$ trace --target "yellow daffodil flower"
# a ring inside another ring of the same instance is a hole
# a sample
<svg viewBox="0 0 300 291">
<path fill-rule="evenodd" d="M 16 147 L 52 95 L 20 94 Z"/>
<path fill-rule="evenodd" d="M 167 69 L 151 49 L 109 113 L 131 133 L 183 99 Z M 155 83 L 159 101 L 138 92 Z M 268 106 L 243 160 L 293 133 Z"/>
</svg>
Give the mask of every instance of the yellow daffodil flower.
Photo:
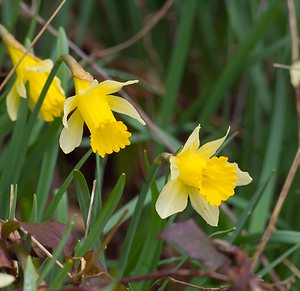
<svg viewBox="0 0 300 291">
<path fill-rule="evenodd" d="M 29 93 L 29 105 L 32 110 L 38 100 L 38 99 L 53 66 L 51 59 L 42 60 L 33 55 L 28 53 L 18 66 L 16 70 L 16 80 L 12 88 L 8 94 L 6 101 L 8 114 L 11 120 L 15 121 L 17 118 L 20 97 L 27 98 Z M 46 121 L 52 121 L 55 117 L 59 117 L 62 113 L 65 100 L 64 91 L 61 86 L 60 80 L 56 77 L 55 77 L 46 95 L 40 110 L 40 116 Z M 26 51 L 24 47 L 8 32 L 4 26 L 0 25 L 0 34 L 7 48 L 10 57 L 14 65 L 18 62 Z M 28 93 L 25 86 L 28 81 L 29 91 Z"/>
<path fill-rule="evenodd" d="M 163 188 L 156 203 L 156 210 L 161 218 L 166 218 L 171 215 L 182 211 L 187 207 L 188 197 L 193 208 L 200 214 L 207 223 L 213 226 L 217 226 L 219 214 L 219 205 L 233 195 L 234 195 L 236 186 L 247 185 L 253 180 L 248 173 L 241 171 L 236 163 L 229 163 L 228 158 L 223 156 L 219 157 L 213 156 L 224 141 L 229 131 L 229 129 L 224 137 L 207 143 L 200 147 L 199 135 L 200 125 L 194 129 L 183 148 L 177 155 L 171 155 L 170 160 L 170 165 L 171 175 L 170 179 Z"/>
<path fill-rule="evenodd" d="M 127 115 L 138 120 L 141 124 L 146 125 L 136 110 L 127 100 L 110 94 L 112 94 L 118 91 L 124 86 L 133 84 L 138 82 L 137 80 L 124 82 L 120 82 L 109 80 L 99 83 L 88 73 L 84 71 L 72 57 L 66 55 L 65 60 L 73 75 L 76 95 L 72 97 L 67 98 L 64 108 L 64 112 L 63 123 L 64 127 L 60 136 L 60 145 L 65 154 L 72 151 L 81 144 L 84 122 L 90 131 L 90 141 L 93 152 L 97 153 L 102 157 L 113 152 L 119 152 L 120 149 L 130 144 L 129 138 L 131 135 L 124 123 L 115 119 L 112 111 Z M 71 112 L 71 117 L 67 117 Z"/>
</svg>

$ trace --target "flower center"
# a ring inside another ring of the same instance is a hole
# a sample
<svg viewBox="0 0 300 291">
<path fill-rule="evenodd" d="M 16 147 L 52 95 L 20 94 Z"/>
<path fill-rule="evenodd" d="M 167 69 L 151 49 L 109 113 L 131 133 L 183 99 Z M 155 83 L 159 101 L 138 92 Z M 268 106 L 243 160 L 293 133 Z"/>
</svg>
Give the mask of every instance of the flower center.
<svg viewBox="0 0 300 291">
<path fill-rule="evenodd" d="M 202 173 L 204 168 L 205 168 L 207 161 L 195 153 L 185 152 L 183 153 L 178 155 L 174 161 L 179 173 L 179 179 L 185 184 L 193 187 L 200 188 L 202 183 Z"/>
<path fill-rule="evenodd" d="M 77 106 L 82 116 L 90 131 L 91 132 L 95 131 L 105 120 L 105 122 L 109 121 L 112 122 L 116 121 L 111 110 L 107 101 L 106 96 L 97 90 L 97 86 L 89 91 L 83 94 L 78 94 Z"/>
</svg>

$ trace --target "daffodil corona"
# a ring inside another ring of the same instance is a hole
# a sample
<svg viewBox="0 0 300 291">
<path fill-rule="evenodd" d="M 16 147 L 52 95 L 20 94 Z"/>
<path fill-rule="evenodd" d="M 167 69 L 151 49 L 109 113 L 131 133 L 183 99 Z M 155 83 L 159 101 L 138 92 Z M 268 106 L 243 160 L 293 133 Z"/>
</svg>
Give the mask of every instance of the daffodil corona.
<svg viewBox="0 0 300 291">
<path fill-rule="evenodd" d="M 102 157 L 113 152 L 119 152 L 120 149 L 130 144 L 129 138 L 132 134 L 127 131 L 126 125 L 121 121 L 117 121 L 114 116 L 112 111 L 127 115 L 137 120 L 144 125 L 146 125 L 136 110 L 127 100 L 110 94 L 112 94 L 118 91 L 124 86 L 133 84 L 139 82 L 136 80 L 124 82 L 120 82 L 109 80 L 99 83 L 89 73 L 85 72 L 73 58 L 69 56 L 65 56 L 65 62 L 69 67 L 73 75 L 75 87 L 76 95 L 68 98 L 64 106 L 63 129 L 60 136 L 60 146 L 65 153 L 69 153 L 81 144 L 84 122 L 90 131 L 90 141 L 93 152 L 97 152 Z"/>
<path fill-rule="evenodd" d="M 16 69 L 16 80 L 12 88 L 8 94 L 6 101 L 8 114 L 11 120 L 15 121 L 17 118 L 20 97 L 25 98 L 29 97 L 29 106 L 32 110 L 38 100 L 38 99 L 53 66 L 51 59 L 41 60 L 32 54 L 28 53 L 21 62 Z M 60 81 L 57 77 L 55 77 L 45 97 L 40 110 L 40 116 L 46 121 L 51 121 L 56 117 L 61 116 L 65 100 L 64 90 L 62 89 Z M 13 64 L 17 64 L 27 50 L 6 30 L 4 26 L 0 25 L 0 34 L 6 46 Z M 26 90 L 26 83 L 28 83 L 29 91 Z"/>
<path fill-rule="evenodd" d="M 170 164 L 171 176 L 169 180 L 162 190 L 156 203 L 156 209 L 161 218 L 166 218 L 171 215 L 182 211 L 186 208 L 189 197 L 192 206 L 203 218 L 209 224 L 217 227 L 219 214 L 219 205 L 233 195 L 234 195 L 236 186 L 247 185 L 253 180 L 248 173 L 241 171 L 236 163 L 229 163 L 228 158 L 223 156 L 219 157 L 214 156 L 215 153 L 225 140 L 229 130 L 223 138 L 207 143 L 200 147 L 199 134 L 200 126 L 197 126 L 189 137 L 182 150 L 176 155 L 170 156 Z"/>
</svg>

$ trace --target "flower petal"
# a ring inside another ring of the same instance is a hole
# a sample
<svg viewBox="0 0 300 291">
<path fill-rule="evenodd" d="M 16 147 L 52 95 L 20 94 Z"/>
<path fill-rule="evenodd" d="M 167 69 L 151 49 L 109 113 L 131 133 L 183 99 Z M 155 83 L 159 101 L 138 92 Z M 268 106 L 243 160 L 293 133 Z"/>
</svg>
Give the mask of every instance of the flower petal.
<svg viewBox="0 0 300 291">
<path fill-rule="evenodd" d="M 237 163 L 233 163 L 234 166 L 237 172 L 236 174 L 238 178 L 239 179 L 235 182 L 236 184 L 236 186 L 241 186 L 249 184 L 252 180 L 252 179 L 248 172 L 241 171 L 239 168 Z"/>
<path fill-rule="evenodd" d="M 187 193 L 185 185 L 182 183 L 177 179 L 173 180 L 171 180 L 165 185 L 160 194 L 156 202 L 156 210 L 159 216 L 163 219 L 168 217 L 173 214 L 183 211 L 186 208 L 188 199 L 188 193 Z"/>
<path fill-rule="evenodd" d="M 125 86 L 137 83 L 140 81 L 136 80 L 133 80 L 125 82 L 120 82 L 112 80 L 107 80 L 100 83 L 99 84 L 99 89 L 103 90 L 103 93 L 108 95 L 116 92 L 122 89 L 123 86 Z"/>
<path fill-rule="evenodd" d="M 193 131 L 191 135 L 189 137 L 180 153 L 180 154 L 187 150 L 194 151 L 196 151 L 199 147 L 200 143 L 199 139 L 199 135 L 200 125 L 198 125 Z"/>
<path fill-rule="evenodd" d="M 17 77 L 16 84 L 15 82 L 16 90 L 19 96 L 23 98 L 27 98 L 27 93 L 25 85 L 22 79 Z"/>
<path fill-rule="evenodd" d="M 198 189 L 190 187 L 189 190 L 189 196 L 191 203 L 192 207 L 197 211 L 208 224 L 212 226 L 216 226 L 218 225 L 219 213 L 219 207 L 215 205 L 210 205 L 205 198 L 200 192 Z"/>
<path fill-rule="evenodd" d="M 126 99 L 119 97 L 111 95 L 110 94 L 107 98 L 108 103 L 112 110 L 119 113 L 127 115 L 139 121 L 142 125 L 146 125 L 146 124 L 137 111 Z"/>
<path fill-rule="evenodd" d="M 72 115 L 68 121 L 68 128 L 64 127 L 61 133 L 59 141 L 61 149 L 62 149 L 65 154 L 69 153 L 74 150 L 74 148 L 78 147 L 80 145 L 82 138 L 83 130 L 83 126 L 84 122 L 78 110 L 75 110 L 75 111 Z"/>
<path fill-rule="evenodd" d="M 51 59 L 44 59 L 46 60 L 42 60 L 38 61 L 36 65 L 30 66 L 24 66 L 24 69 L 31 71 L 42 73 L 43 72 L 50 72 L 53 66 L 53 63 Z"/>
<path fill-rule="evenodd" d="M 7 96 L 6 100 L 7 110 L 9 116 L 12 121 L 14 121 L 17 119 L 19 104 L 19 98 L 20 98 L 15 85 L 11 88 L 11 89 Z"/>
<path fill-rule="evenodd" d="M 224 137 L 221 138 L 207 143 L 200 147 L 197 152 L 200 155 L 204 158 L 208 158 L 207 159 L 214 155 L 215 153 L 223 143 L 225 140 L 230 130 L 230 127 L 229 127 Z"/>
<path fill-rule="evenodd" d="M 76 100 L 76 96 L 74 96 L 66 99 L 64 106 L 64 114 L 62 122 L 63 122 L 64 127 L 68 128 L 68 120 L 67 120 L 69 113 L 73 111 L 76 108 L 77 104 Z"/>
<path fill-rule="evenodd" d="M 298 62 L 293 63 L 290 70 L 290 75 L 291 83 L 295 88 L 299 87 L 300 83 L 300 61 L 296 61 Z"/>
</svg>

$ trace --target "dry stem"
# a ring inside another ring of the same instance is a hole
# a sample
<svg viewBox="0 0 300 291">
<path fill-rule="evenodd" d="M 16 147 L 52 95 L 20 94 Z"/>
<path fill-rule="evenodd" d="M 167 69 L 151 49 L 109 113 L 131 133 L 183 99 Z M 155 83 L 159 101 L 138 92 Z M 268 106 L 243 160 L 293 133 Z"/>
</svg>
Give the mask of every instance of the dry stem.
<svg viewBox="0 0 300 291">
<path fill-rule="evenodd" d="M 141 39 L 142 38 L 150 31 L 154 28 L 157 23 L 161 20 L 173 4 L 174 0 L 167 0 L 161 8 L 145 25 L 140 31 L 130 38 L 124 42 L 121 43 L 115 46 L 102 50 L 95 51 L 93 54 L 96 57 L 101 58 L 114 53 L 118 52 L 127 48 L 131 46 Z"/>
<path fill-rule="evenodd" d="M 284 202 L 286 198 L 290 187 L 300 163 L 300 148 L 299 146 L 287 177 L 278 199 L 270 220 L 266 230 L 256 251 L 253 258 L 252 265 L 252 269 L 254 269 L 256 265 L 258 260 L 262 253 L 274 230 L 275 230 L 275 226 L 279 215 Z"/>
</svg>

